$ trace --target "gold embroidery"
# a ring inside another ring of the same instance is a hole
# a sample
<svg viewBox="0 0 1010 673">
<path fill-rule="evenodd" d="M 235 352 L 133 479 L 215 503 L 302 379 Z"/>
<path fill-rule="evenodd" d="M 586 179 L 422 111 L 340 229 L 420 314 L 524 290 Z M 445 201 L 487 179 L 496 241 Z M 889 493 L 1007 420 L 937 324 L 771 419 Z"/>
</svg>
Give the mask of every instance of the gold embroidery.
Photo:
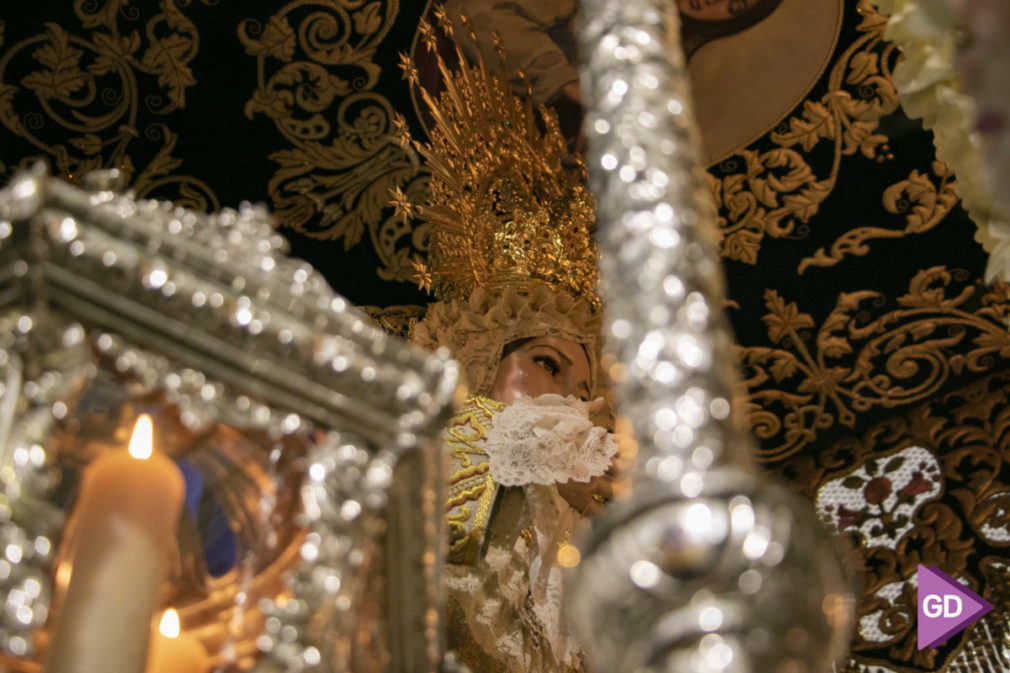
<svg viewBox="0 0 1010 673">
<path fill-rule="evenodd" d="M 917 506 L 908 523 L 912 524 L 891 544 L 866 545 L 857 531 L 844 533 L 854 544 L 853 561 L 861 570 L 862 593 L 856 608 L 861 627 L 855 631 L 852 649 L 852 672 L 876 665 L 901 673 L 983 669 L 951 665 L 969 648 L 1003 642 L 1008 637 L 1007 622 L 999 617 L 984 627 L 953 637 L 946 647 L 920 650 L 916 646 L 916 591 L 912 581 L 918 565 L 936 565 L 955 577 L 968 579 L 973 589 L 997 605 L 1007 597 L 1005 548 L 1010 541 L 1010 526 L 1006 513 L 1010 497 L 1010 443 L 1010 375 L 1003 371 L 912 409 L 904 414 L 813 452 L 804 452 L 783 463 L 778 471 L 795 490 L 812 499 L 828 483 L 850 475 L 859 467 L 884 478 L 876 480 L 884 489 L 873 494 L 874 483 L 864 484 L 869 500 L 879 504 L 886 495 L 905 503 L 929 484 L 942 484 L 942 493 Z M 935 458 L 922 464 L 902 466 L 914 474 L 901 490 L 886 469 L 911 447 L 921 447 Z M 839 515 L 852 517 L 865 512 L 880 514 L 882 509 L 869 504 L 859 511 L 850 511 L 836 495 L 833 504 Z"/>
<path fill-rule="evenodd" d="M 940 181 L 938 186 L 927 176 L 914 169 L 908 178 L 888 187 L 883 194 L 883 202 L 887 211 L 896 214 L 907 212 L 905 229 L 901 230 L 878 227 L 858 227 L 838 238 L 831 246 L 829 254 L 821 247 L 811 256 L 805 258 L 799 263 L 798 272 L 802 274 L 809 266 L 831 266 L 838 263 L 847 255 L 862 256 L 870 252 L 866 242 L 871 239 L 896 238 L 928 231 L 938 224 L 951 210 L 958 201 L 953 173 L 942 162 L 934 161 L 932 165 L 933 171 Z"/>
<path fill-rule="evenodd" d="M 483 475 L 488 471 L 488 463 L 483 462 L 478 464 L 462 468 L 456 471 L 453 475 L 454 478 L 463 479 L 467 479 L 474 476 Z M 461 501 L 472 500 L 477 493 L 465 491 L 460 494 Z"/>
<path fill-rule="evenodd" d="M 864 1 L 860 0 L 856 9 L 863 17 L 856 29 L 860 34 L 837 58 L 829 74 L 826 93 L 817 100 L 807 99 L 798 115 L 789 119 L 768 137 L 778 148 L 763 152 L 745 150 L 709 169 L 710 180 L 719 208 L 719 223 L 723 236 L 720 249 L 722 256 L 755 265 L 764 236 L 779 238 L 799 235 L 833 190 L 839 177 L 842 157 L 860 154 L 869 160 L 882 161 L 890 158 L 886 135 L 878 133 L 879 120 L 897 109 L 898 99 L 890 78 L 889 62 L 896 54 L 894 46 L 883 42 L 883 29 L 887 22 Z M 833 143 L 832 158 L 829 166 L 815 168 L 812 155 L 823 141 Z"/>
<path fill-rule="evenodd" d="M 865 309 L 885 304 L 886 296 L 871 290 L 840 294 L 834 309 L 818 327 L 812 316 L 770 289 L 764 293 L 768 312 L 763 318 L 772 347 L 737 347 L 737 354 L 745 370 L 748 393 L 745 402 L 754 431 L 764 442 L 756 457 L 765 462 L 787 458 L 815 440 L 819 431 L 839 423 L 853 428 L 858 414 L 876 408 L 893 408 L 929 398 L 952 376 L 987 371 L 994 356 L 1010 356 L 1010 336 L 1005 329 L 1010 311 L 1007 285 L 999 284 L 987 292 L 963 284 L 965 277 L 940 266 L 920 271 L 911 281 L 908 292 L 894 300 L 898 306 L 869 318 Z"/>
<path fill-rule="evenodd" d="M 392 27 L 400 6 L 398 0 L 358 3 L 334 3 L 323 0 L 290 2 L 269 18 L 265 26 L 255 19 L 244 20 L 237 31 L 247 53 L 256 58 L 257 88 L 245 107 L 246 116 L 264 115 L 270 119 L 289 147 L 268 156 L 279 168 L 267 186 L 279 224 L 321 241 L 341 240 L 346 251 L 359 244 L 366 234 L 382 265 L 376 270 L 381 280 L 409 280 L 412 252 L 421 249 L 426 232 L 412 229 L 397 218 L 388 204 L 392 188 L 400 188 L 413 198 L 421 198 L 426 181 L 415 157 L 400 147 L 391 102 L 376 90 L 381 69 L 374 59 L 377 48 Z"/>
<path fill-rule="evenodd" d="M 425 313 L 425 307 L 418 305 L 402 305 L 386 307 L 372 306 L 362 306 L 357 307 L 365 312 L 375 323 L 379 327 L 387 332 L 405 339 L 408 338 L 411 328 Z"/>
<path fill-rule="evenodd" d="M 460 411 L 448 424 L 443 439 L 452 461 L 446 504 L 446 521 L 449 529 L 450 543 L 449 561 L 460 563 L 470 563 L 474 561 L 484 536 L 489 516 L 497 491 L 497 485 L 490 475 L 487 456 L 482 447 L 494 414 L 504 408 L 503 404 L 487 398 L 470 396 Z M 468 505 L 473 502 L 477 503 L 473 509 Z"/>
<path fill-rule="evenodd" d="M 215 194 L 202 180 L 178 172 L 182 161 L 172 156 L 177 138 L 159 118 L 186 106 L 186 91 L 197 83 L 189 66 L 199 49 L 199 36 L 195 25 L 179 8 L 176 0 L 161 0 L 158 12 L 146 20 L 143 31 L 120 32 L 120 21 L 137 21 L 147 9 L 127 8 L 122 0 L 95 3 L 76 0 L 72 6 L 83 30 L 78 33 L 54 22 L 45 24 L 45 31 L 10 45 L 0 60 L 0 123 L 48 156 L 57 171 L 74 182 L 92 169 L 119 168 L 139 198 L 156 194 L 175 198 L 178 204 L 203 210 L 220 208 Z M 147 141 L 161 145 L 153 159 L 138 171 L 128 151 Z M 18 85 L 8 84 L 10 72 L 27 72 Z M 141 93 L 148 80 L 157 84 L 155 92 Z M 159 122 L 145 122 L 142 113 L 158 116 Z"/>
</svg>

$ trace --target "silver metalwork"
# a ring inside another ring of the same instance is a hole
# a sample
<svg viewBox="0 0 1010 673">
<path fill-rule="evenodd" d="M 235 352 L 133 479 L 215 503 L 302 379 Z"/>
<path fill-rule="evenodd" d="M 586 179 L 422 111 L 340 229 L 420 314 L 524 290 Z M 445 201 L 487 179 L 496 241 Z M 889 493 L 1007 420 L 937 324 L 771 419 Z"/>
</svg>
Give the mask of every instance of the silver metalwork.
<svg viewBox="0 0 1010 673">
<path fill-rule="evenodd" d="M 586 542 L 573 586 L 565 591 L 571 616 L 596 670 L 623 672 L 658 670 L 705 672 L 826 671 L 845 648 L 851 609 L 846 577 L 835 549 L 809 503 L 761 480 L 747 463 L 751 439 L 732 421 L 731 400 L 737 379 L 728 324 L 722 312 L 723 278 L 713 241 L 716 233 L 714 204 L 699 161 L 699 139 L 693 118 L 675 5 L 665 0 L 582 0 L 579 52 L 583 55 L 582 85 L 591 187 L 597 196 L 608 349 L 616 358 L 609 372 L 616 383 L 619 414 L 631 418 L 639 448 L 631 499 L 613 504 Z"/>
<path fill-rule="evenodd" d="M 171 441 L 194 443 L 171 451 L 213 474 L 228 512 L 239 518 L 237 567 L 220 579 L 200 575 L 201 561 L 183 547 L 179 586 L 201 599 L 180 604 L 181 621 L 207 643 L 217 670 L 279 670 L 346 671 L 368 656 L 398 662 L 392 671 L 435 671 L 442 649 L 440 613 L 437 437 L 449 415 L 457 388 L 457 368 L 444 352 L 431 357 L 374 328 L 307 265 L 290 258 L 263 209 L 247 205 L 211 216 L 114 192 L 115 175 L 91 177 L 88 192 L 49 177 L 41 163 L 0 190 L 0 464 L 0 540 L 10 551 L 0 565 L 0 587 L 8 598 L 8 611 L 0 620 L 0 644 L 8 656 L 31 657 L 31 634 L 45 622 L 60 513 L 48 505 L 55 467 L 70 475 L 114 440 L 121 408 L 156 407 Z M 26 508 L 38 500 L 43 517 Z"/>
<path fill-rule="evenodd" d="M 4 608 L 0 616 L 0 651 L 17 656 L 29 655 L 32 650 L 31 632 L 46 623 L 51 595 L 51 570 L 63 514 L 49 499 L 57 480 L 46 450 L 46 440 L 61 409 L 59 400 L 65 397 L 76 381 L 55 371 L 28 367 L 20 354 L 29 340 L 37 341 L 39 336 L 32 321 L 8 314 L 0 317 L 0 448 L 0 537 L 0 596 L 4 597 Z M 76 337 L 80 326 L 70 325 L 62 334 L 52 333 L 44 346 L 50 360 L 72 369 L 78 369 L 87 359 L 84 344 Z"/>
</svg>

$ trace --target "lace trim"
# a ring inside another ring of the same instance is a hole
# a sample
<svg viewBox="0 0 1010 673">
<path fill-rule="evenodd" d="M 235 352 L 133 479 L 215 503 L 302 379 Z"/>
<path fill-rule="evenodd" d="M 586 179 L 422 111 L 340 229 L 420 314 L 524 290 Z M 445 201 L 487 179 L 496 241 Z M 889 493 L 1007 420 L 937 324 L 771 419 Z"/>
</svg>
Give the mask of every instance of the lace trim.
<svg viewBox="0 0 1010 673">
<path fill-rule="evenodd" d="M 551 335 L 568 339 L 585 346 L 590 361 L 591 389 L 595 390 L 599 381 L 597 336 L 600 330 L 600 317 L 594 315 L 588 302 L 574 299 L 563 292 L 557 292 L 544 285 L 539 284 L 523 288 L 508 287 L 499 292 L 491 292 L 478 287 L 467 301 L 436 302 L 430 305 L 423 319 L 415 325 L 410 338 L 411 343 L 430 350 L 445 346 L 461 364 L 472 394 L 486 394 L 492 387 L 503 349 L 507 344 L 519 339 Z"/>
<path fill-rule="evenodd" d="M 583 669 L 582 653 L 566 628 L 562 612 L 563 579 L 567 571 L 557 563 L 559 546 L 588 527 L 588 522 L 567 504 L 554 486 L 529 485 L 523 488 L 523 515 L 520 528 L 500 545 L 492 542 L 483 558 L 474 566 L 448 565 L 447 570 L 447 587 L 451 601 L 459 610 L 463 621 L 456 624 L 481 651 L 491 658 L 494 670 L 510 673 L 574 673 Z M 480 659 L 468 663 L 480 665 Z"/>
<path fill-rule="evenodd" d="M 532 398 L 525 398 L 506 407 L 496 415 L 486 437 L 485 450 L 488 455 L 491 475 L 500 485 L 511 486 L 563 483 L 571 480 L 584 482 L 605 473 L 618 449 L 614 436 L 595 424 L 589 419 L 589 405 L 571 396 L 565 397 L 555 394 L 547 394 Z"/>
<path fill-rule="evenodd" d="M 563 581 L 567 571 L 557 562 L 558 551 L 574 536 L 580 535 L 588 526 L 588 522 L 569 506 L 554 487 L 549 488 L 530 486 L 525 491 L 532 518 L 532 526 L 537 543 L 537 548 L 530 561 L 529 572 L 531 608 L 543 628 L 542 633 L 560 662 L 567 666 L 578 668 L 581 662 L 581 656 L 578 645 L 567 629 L 563 616 Z"/>
</svg>

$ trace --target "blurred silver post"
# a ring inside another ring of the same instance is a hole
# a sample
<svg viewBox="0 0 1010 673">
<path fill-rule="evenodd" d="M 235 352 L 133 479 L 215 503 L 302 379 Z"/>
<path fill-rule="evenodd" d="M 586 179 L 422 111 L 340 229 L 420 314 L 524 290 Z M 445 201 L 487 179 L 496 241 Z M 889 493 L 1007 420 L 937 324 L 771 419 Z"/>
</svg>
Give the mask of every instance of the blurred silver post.
<svg viewBox="0 0 1010 673">
<path fill-rule="evenodd" d="M 851 612 L 845 575 L 836 551 L 807 502 L 763 481 L 749 466 L 750 437 L 732 421 L 731 400 L 737 381 L 730 330 L 722 309 L 724 282 L 714 240 L 717 233 L 714 202 L 705 178 L 675 6 L 666 0 L 582 0 L 579 49 L 583 56 L 582 85 L 591 187 L 597 196 L 608 348 L 620 415 L 631 419 L 639 449 L 630 499 L 614 504 L 583 545 L 583 558 L 566 596 L 573 625 L 589 652 L 593 670 L 621 672 L 659 671 L 709 673 L 785 671 L 804 673 L 827 671 L 846 645 Z"/>
</svg>

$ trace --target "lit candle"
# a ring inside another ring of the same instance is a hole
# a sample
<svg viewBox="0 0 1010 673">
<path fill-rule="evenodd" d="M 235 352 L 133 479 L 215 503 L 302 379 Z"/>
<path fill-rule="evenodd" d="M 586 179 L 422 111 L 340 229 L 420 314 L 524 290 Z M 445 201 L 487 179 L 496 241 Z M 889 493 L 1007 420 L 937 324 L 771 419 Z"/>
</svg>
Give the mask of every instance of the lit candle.
<svg viewBox="0 0 1010 673">
<path fill-rule="evenodd" d="M 97 457 L 85 468 L 74 513 L 77 527 L 71 558 L 69 587 L 55 627 L 49 673 L 140 673 L 144 671 L 151 620 L 165 574 L 167 552 L 174 537 L 184 495 L 184 478 L 171 459 L 153 449 L 153 429 L 149 416 L 139 417 L 127 451 L 109 451 Z"/>
<path fill-rule="evenodd" d="M 163 613 L 158 629 L 153 633 L 149 653 L 146 673 L 205 673 L 209 668 L 209 662 L 206 650 L 198 639 L 190 634 L 182 633 L 178 613 L 172 608 Z"/>
</svg>

